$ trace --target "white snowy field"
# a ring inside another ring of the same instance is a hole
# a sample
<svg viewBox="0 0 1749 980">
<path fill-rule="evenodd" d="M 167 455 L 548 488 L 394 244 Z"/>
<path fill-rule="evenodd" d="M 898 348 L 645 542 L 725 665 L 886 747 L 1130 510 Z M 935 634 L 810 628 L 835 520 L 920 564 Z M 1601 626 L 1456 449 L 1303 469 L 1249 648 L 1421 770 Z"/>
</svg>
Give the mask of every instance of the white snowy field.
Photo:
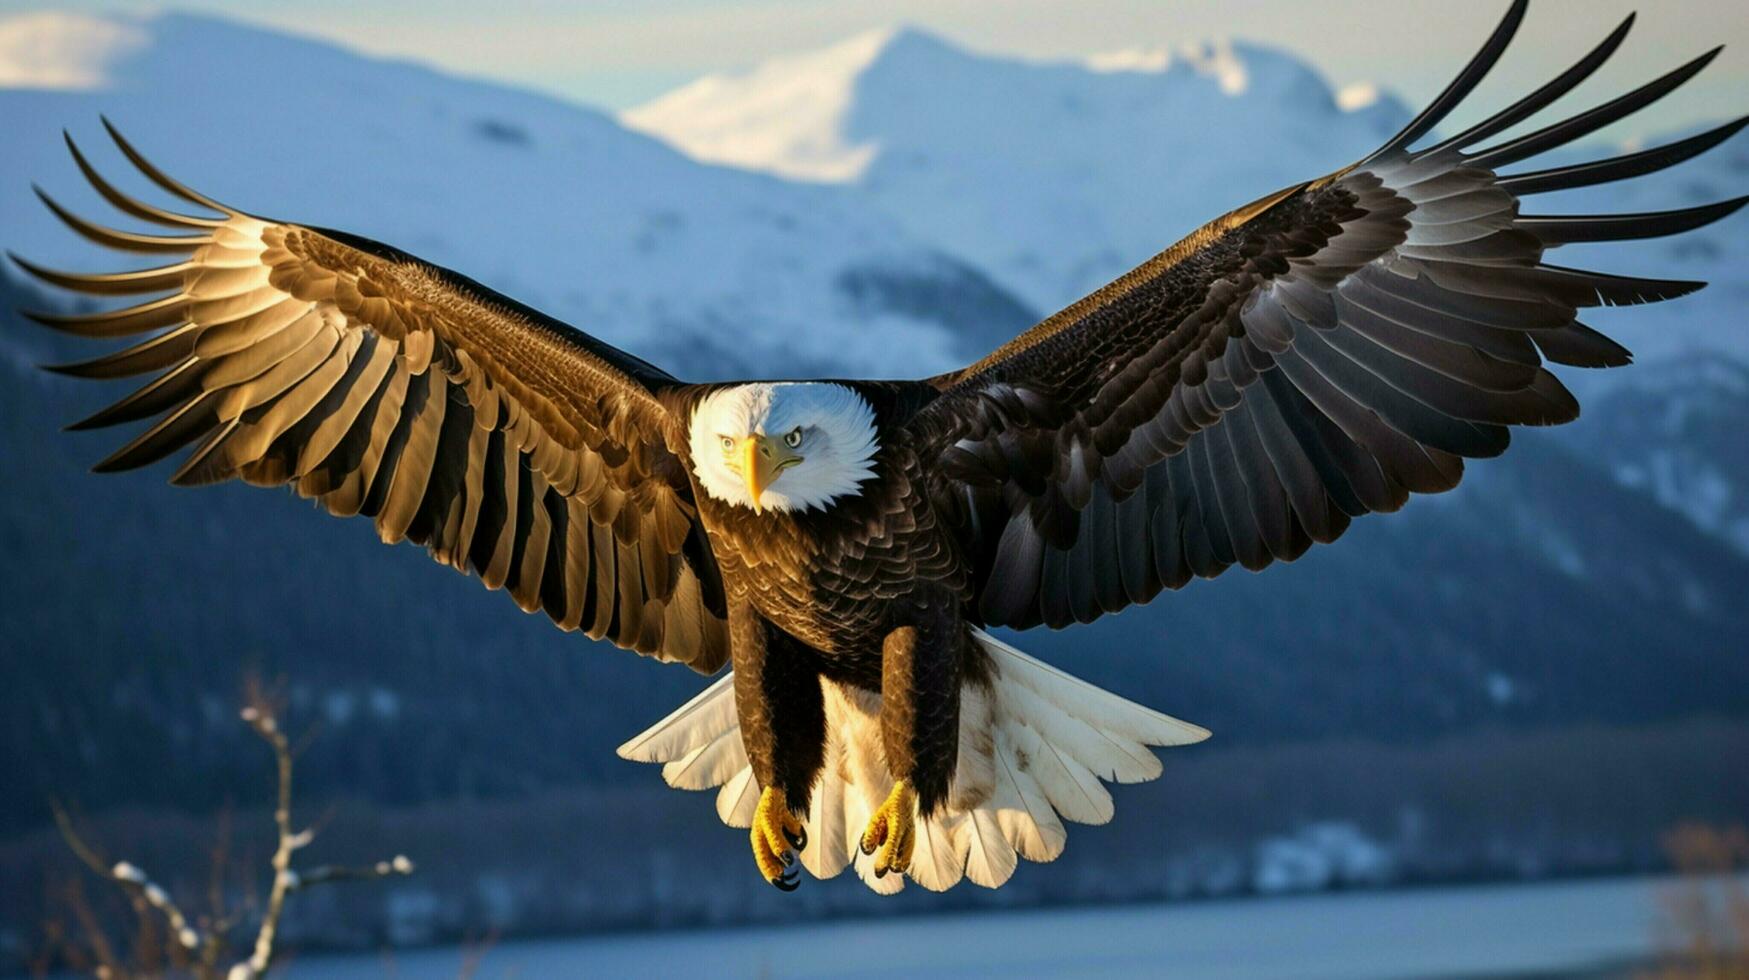
<svg viewBox="0 0 1749 980">
<path fill-rule="evenodd" d="M 485 951 L 474 975 L 482 978 L 586 976 L 617 977 L 1103 977 L 1166 976 L 1177 978 L 1378 978 L 1588 975 L 1657 957 L 1668 938 L 1662 909 L 1683 885 L 1669 878 L 1646 877 L 1535 884 L 1478 886 L 1118 907 L 987 913 L 697 932 L 664 932 L 504 944 Z M 388 975 L 411 980 L 457 976 L 471 952 L 448 948 L 380 956 L 302 958 L 286 972 L 294 980 L 347 980 Z"/>
</svg>

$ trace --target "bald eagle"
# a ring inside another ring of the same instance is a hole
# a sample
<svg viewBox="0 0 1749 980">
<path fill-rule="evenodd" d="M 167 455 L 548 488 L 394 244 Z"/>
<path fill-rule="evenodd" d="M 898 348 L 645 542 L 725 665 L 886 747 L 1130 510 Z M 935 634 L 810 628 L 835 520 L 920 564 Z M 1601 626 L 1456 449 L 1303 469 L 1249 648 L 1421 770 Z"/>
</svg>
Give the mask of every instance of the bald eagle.
<svg viewBox="0 0 1749 980">
<path fill-rule="evenodd" d="M 1018 651 L 986 631 L 1081 624 L 1237 565 L 1253 571 L 1339 537 L 1354 518 L 1457 485 L 1466 459 L 1500 455 L 1512 426 L 1566 423 L 1579 406 L 1545 365 L 1621 366 L 1629 352 L 1575 319 L 1578 308 L 1673 299 L 1703 284 L 1590 272 L 1546 261 L 1559 245 L 1671 235 L 1727 216 L 1745 199 L 1655 214 L 1524 214 L 1524 197 L 1648 174 L 1696 155 L 1739 131 L 1744 120 L 1661 147 L 1594 162 L 1505 171 L 1650 105 L 1702 69 L 1715 51 L 1614 100 L 1516 137 L 1500 137 L 1582 82 L 1620 46 L 1633 18 L 1550 83 L 1455 136 L 1425 139 L 1499 58 L 1526 11 L 1519 0 L 1463 73 L 1394 139 L 1356 164 L 1270 194 L 1223 216 L 966 368 L 920 380 L 758 380 L 694 385 L 457 274 L 352 234 L 252 216 L 167 177 L 110 128 L 122 153 L 165 192 L 208 214 L 168 210 L 120 193 L 68 142 L 83 175 L 121 212 L 172 231 L 151 234 L 100 227 L 44 200 L 73 230 L 105 247 L 168 256 L 159 267 L 95 276 L 18 264 L 52 285 L 104 296 L 164 294 L 119 310 L 34 318 L 82 337 L 149 336 L 131 347 L 55 371 L 89 379 L 154 374 L 148 384 L 74 427 L 156 420 L 95 468 L 107 472 L 144 466 L 192 444 L 171 482 L 282 485 L 340 515 L 368 515 L 384 542 L 409 541 L 566 629 L 708 674 L 733 671 L 620 750 L 626 758 L 660 763 L 671 786 L 712 789 L 723 821 L 749 829 L 758 874 L 786 891 L 799 882 L 795 862 L 824 879 L 852 865 L 875 890 L 1005 883 L 1021 859 L 1052 861 L 1065 846 L 1064 820 L 1100 824 L 1114 812 L 1103 781 L 1146 781 L 1162 773 L 1152 747 L 1195 743 L 1209 733 L 1091 686 Z"/>
</svg>

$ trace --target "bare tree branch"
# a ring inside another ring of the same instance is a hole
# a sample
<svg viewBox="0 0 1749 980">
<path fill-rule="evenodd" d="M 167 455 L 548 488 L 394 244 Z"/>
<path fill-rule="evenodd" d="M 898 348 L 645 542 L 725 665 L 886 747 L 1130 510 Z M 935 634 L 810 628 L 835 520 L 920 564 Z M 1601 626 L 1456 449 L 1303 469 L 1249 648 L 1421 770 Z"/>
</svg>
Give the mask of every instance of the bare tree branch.
<svg viewBox="0 0 1749 980">
<path fill-rule="evenodd" d="M 271 861 L 273 881 L 249 957 L 233 964 L 226 973 L 227 980 L 257 980 L 265 975 L 275 958 L 275 944 L 289 895 L 321 884 L 411 875 L 415 865 L 404 855 L 362 866 L 322 865 L 301 873 L 292 866 L 295 854 L 315 840 L 315 827 L 295 829 L 292 812 L 294 763 L 297 753 L 278 720 L 277 696 L 252 679 L 240 717 L 271 748 L 276 764 L 276 793 L 274 811 L 276 845 Z M 223 908 L 223 867 L 228 846 L 228 827 L 214 851 L 214 872 L 209 886 L 213 913 L 196 925 L 185 915 L 169 893 L 132 862 L 111 863 L 81 837 L 66 809 L 56 803 L 53 808 L 56 823 L 70 850 L 87 868 L 125 889 L 141 911 L 142 925 L 150 925 L 149 910 L 154 910 L 167 924 L 173 966 L 188 968 L 201 979 L 218 977 L 218 964 L 227 949 L 226 937 L 237 918 Z M 103 978 L 120 978 L 128 974 L 88 908 L 81 903 L 74 903 L 98 961 L 96 973 Z M 141 951 L 147 944 L 143 938 L 133 953 L 154 976 L 160 968 L 155 954 L 149 957 Z"/>
<path fill-rule="evenodd" d="M 278 833 L 278 845 L 271 861 L 274 875 L 266 908 L 252 954 L 246 962 L 233 967 L 229 975 L 234 978 L 257 976 L 265 972 L 272 959 L 273 947 L 289 886 L 295 875 L 289 868 L 294 851 L 310 842 L 310 836 L 292 831 L 291 810 L 293 760 L 288 740 L 279 726 L 269 698 L 253 685 L 254 690 L 249 704 L 242 709 L 241 717 L 271 748 L 276 759 L 278 788 L 274 817 Z"/>
<path fill-rule="evenodd" d="M 151 879 L 142 869 L 126 860 L 107 866 L 101 857 L 78 834 L 66 810 L 57 803 L 53 808 L 56 822 L 61 834 L 75 854 L 97 873 L 116 882 L 163 915 L 169 927 L 171 938 L 192 955 L 206 942 L 205 938 L 191 923 L 166 890 Z"/>
<path fill-rule="evenodd" d="M 295 831 L 291 811 L 295 752 L 278 721 L 274 698 L 252 683 L 249 701 L 240 716 L 272 749 L 277 766 L 278 792 L 274 816 L 279 841 L 271 862 L 275 874 L 251 957 L 231 967 L 227 980 L 253 980 L 265 974 L 273 959 L 275 942 L 287 897 L 295 891 L 330 882 L 372 879 L 413 873 L 413 863 L 402 854 L 368 867 L 323 866 L 301 874 L 291 866 L 294 854 L 314 841 L 314 827 Z"/>
<path fill-rule="evenodd" d="M 412 874 L 416 867 L 405 855 L 397 855 L 391 859 L 367 866 L 338 866 L 334 865 L 320 866 L 304 873 L 291 872 L 292 878 L 288 891 L 293 891 L 332 882 L 375 879 Z"/>
</svg>

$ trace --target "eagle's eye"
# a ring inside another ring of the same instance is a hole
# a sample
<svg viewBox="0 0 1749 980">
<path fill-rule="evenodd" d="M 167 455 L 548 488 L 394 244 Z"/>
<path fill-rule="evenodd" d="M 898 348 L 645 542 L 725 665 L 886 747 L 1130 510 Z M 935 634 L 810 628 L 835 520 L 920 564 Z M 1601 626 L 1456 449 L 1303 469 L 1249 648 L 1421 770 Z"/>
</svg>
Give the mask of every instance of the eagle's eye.
<svg viewBox="0 0 1749 980">
<path fill-rule="evenodd" d="M 799 447 L 802 441 L 802 428 L 797 426 L 784 436 L 783 440 L 787 446 L 793 449 Z"/>
<path fill-rule="evenodd" d="M 734 450 L 736 444 L 733 438 L 726 435 L 719 436 L 721 448 L 726 452 L 730 452 Z"/>
</svg>

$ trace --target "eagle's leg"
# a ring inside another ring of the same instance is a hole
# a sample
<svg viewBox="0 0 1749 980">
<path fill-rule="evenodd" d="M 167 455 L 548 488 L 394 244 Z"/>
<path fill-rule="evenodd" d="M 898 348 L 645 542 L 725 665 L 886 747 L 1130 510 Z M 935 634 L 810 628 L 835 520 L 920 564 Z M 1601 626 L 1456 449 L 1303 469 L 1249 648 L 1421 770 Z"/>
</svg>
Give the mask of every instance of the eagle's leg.
<svg viewBox="0 0 1749 980">
<path fill-rule="evenodd" d="M 915 842 L 915 819 L 930 815 L 946 803 L 957 760 L 961 650 L 965 635 L 954 594 L 941 587 L 925 587 L 894 604 L 894 627 L 883 641 L 881 718 L 883 745 L 894 788 L 873 816 L 860 842 L 864 854 L 875 854 L 875 875 L 908 870 Z"/>
<path fill-rule="evenodd" d="M 762 788 L 750 832 L 755 861 L 763 878 L 784 891 L 794 890 L 799 882 L 794 855 L 807 846 L 800 817 L 806 814 L 813 787 L 822 767 L 826 735 L 824 706 L 815 659 L 807 648 L 759 616 L 747 603 L 730 604 L 729 619 L 737 712 L 742 739 L 754 775 Z"/>
</svg>

